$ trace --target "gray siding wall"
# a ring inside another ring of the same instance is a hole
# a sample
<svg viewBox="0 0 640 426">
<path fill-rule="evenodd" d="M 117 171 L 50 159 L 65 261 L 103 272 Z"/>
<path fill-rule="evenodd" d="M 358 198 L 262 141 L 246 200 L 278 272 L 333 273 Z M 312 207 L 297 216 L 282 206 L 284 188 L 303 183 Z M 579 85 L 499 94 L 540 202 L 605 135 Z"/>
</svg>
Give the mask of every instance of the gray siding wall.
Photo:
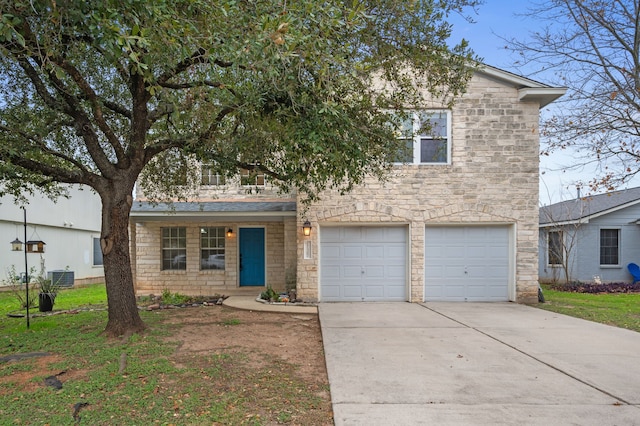
<svg viewBox="0 0 640 426">
<path fill-rule="evenodd" d="M 603 282 L 631 282 L 632 278 L 627 269 L 627 264 L 632 262 L 640 265 L 640 225 L 636 225 L 635 221 L 640 219 L 640 205 L 635 205 L 592 219 L 589 223 L 576 227 L 569 227 L 566 232 L 575 229 L 577 233 L 576 245 L 572 250 L 572 257 L 568 263 L 571 273 L 571 279 L 586 282 L 593 282 L 595 276 L 599 276 Z M 600 231 L 604 228 L 620 228 L 620 250 L 619 265 L 600 265 Z M 539 258 L 539 275 L 541 280 L 550 282 L 554 277 L 554 268 L 547 266 L 547 229 L 540 229 Z M 560 270 L 556 270 L 556 276 L 563 280 L 565 274 Z"/>
</svg>

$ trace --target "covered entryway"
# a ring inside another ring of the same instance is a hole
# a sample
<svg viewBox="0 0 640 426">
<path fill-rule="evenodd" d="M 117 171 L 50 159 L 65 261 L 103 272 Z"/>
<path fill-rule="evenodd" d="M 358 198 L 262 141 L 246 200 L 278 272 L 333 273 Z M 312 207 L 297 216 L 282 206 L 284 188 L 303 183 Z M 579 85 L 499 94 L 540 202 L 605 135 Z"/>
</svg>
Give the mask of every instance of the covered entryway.
<svg viewBox="0 0 640 426">
<path fill-rule="evenodd" d="M 407 228 L 402 226 L 341 226 L 335 227 L 323 226 L 320 235 L 320 300 L 324 302 L 341 301 L 407 301 Z"/>
<path fill-rule="evenodd" d="M 510 254 L 510 234 L 508 226 L 439 226 L 426 228 L 425 239 L 425 301 L 508 301 L 511 265 Z"/>
</svg>

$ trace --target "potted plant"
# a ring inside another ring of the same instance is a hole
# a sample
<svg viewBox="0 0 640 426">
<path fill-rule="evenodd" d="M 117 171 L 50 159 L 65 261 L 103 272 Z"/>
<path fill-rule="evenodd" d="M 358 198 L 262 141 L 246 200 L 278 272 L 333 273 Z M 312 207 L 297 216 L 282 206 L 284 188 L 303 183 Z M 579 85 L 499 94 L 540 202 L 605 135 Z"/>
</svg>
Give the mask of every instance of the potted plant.
<svg viewBox="0 0 640 426">
<path fill-rule="evenodd" d="M 38 299 L 39 303 L 39 312 L 49 312 L 53 310 L 53 307 L 57 293 L 61 286 L 60 283 L 61 278 L 55 281 L 55 282 L 44 275 L 44 271 L 41 272 L 35 279 L 35 283 L 34 287 L 37 287 L 39 291 Z"/>
</svg>

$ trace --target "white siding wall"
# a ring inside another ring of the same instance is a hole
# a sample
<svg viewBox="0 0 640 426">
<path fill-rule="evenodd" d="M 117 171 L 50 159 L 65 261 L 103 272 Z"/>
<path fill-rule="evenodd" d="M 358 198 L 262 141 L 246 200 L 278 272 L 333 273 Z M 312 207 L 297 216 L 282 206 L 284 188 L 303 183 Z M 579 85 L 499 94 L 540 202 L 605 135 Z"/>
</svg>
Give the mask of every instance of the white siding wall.
<svg viewBox="0 0 640 426">
<path fill-rule="evenodd" d="M 69 268 L 74 274 L 76 280 L 104 276 L 103 268 L 93 266 L 93 237 L 100 237 L 101 205 L 99 197 L 88 189 L 81 190 L 77 187 L 72 187 L 69 192 L 71 199 L 61 198 L 54 202 L 41 195 L 29 197 L 30 203 L 26 206 L 27 218 L 27 240 L 38 239 L 46 243 L 44 254 L 28 253 L 29 270 L 34 266 L 39 272 L 41 260 L 44 260 L 47 271 Z M 24 272 L 24 252 L 11 252 L 10 242 L 17 238 L 24 242 L 23 210 L 17 205 L 11 197 L 2 197 L 0 201 L 0 260 L 0 279 L 5 279 L 7 269 L 14 265 L 17 272 Z"/>
</svg>

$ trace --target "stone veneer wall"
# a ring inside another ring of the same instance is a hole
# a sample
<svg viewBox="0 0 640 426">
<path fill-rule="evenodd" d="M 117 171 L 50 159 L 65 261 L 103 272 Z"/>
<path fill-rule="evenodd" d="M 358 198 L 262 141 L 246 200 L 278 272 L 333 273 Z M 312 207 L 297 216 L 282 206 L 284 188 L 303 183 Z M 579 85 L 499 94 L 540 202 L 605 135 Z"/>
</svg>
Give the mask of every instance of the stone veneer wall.
<svg viewBox="0 0 640 426">
<path fill-rule="evenodd" d="M 238 248 L 238 227 L 264 227 L 266 242 L 266 283 L 277 290 L 284 290 L 287 265 L 291 268 L 291 251 L 295 249 L 295 236 L 291 243 L 286 243 L 285 237 L 295 225 L 295 219 L 291 218 L 281 222 L 244 222 L 235 224 L 210 222 L 151 221 L 134 223 L 132 227 L 132 251 L 136 253 L 133 267 L 137 294 L 159 294 L 165 289 L 187 295 L 211 295 L 228 293 L 238 289 L 238 270 L 237 266 Z M 201 226 L 218 226 L 231 227 L 235 234 L 231 237 L 226 237 L 225 246 L 225 270 L 199 270 L 200 251 L 199 230 Z M 186 227 L 187 247 L 187 269 L 182 271 L 161 271 L 161 227 Z M 254 287 L 257 295 L 264 287 Z M 243 287 L 248 291 L 253 287 Z"/>
<path fill-rule="evenodd" d="M 304 260 L 302 254 L 304 237 L 298 237 L 298 295 L 305 299 L 315 301 L 318 297 L 319 273 L 318 243 L 322 225 L 330 223 L 357 224 L 405 224 L 409 226 L 410 249 L 410 302 L 421 302 L 424 297 L 424 245 L 425 227 L 429 225 L 464 224 L 510 224 L 515 234 L 515 301 L 522 303 L 537 303 L 538 226 L 539 104 L 519 102 L 517 89 L 477 73 L 468 85 L 468 92 L 456 104 L 452 110 L 452 161 L 450 165 L 405 165 L 396 167 L 385 183 L 372 179 L 345 196 L 329 191 L 323 194 L 321 201 L 310 207 L 305 217 L 299 219 L 298 228 L 302 227 L 302 221 L 308 217 L 317 232 L 312 232 L 313 259 Z"/>
</svg>

